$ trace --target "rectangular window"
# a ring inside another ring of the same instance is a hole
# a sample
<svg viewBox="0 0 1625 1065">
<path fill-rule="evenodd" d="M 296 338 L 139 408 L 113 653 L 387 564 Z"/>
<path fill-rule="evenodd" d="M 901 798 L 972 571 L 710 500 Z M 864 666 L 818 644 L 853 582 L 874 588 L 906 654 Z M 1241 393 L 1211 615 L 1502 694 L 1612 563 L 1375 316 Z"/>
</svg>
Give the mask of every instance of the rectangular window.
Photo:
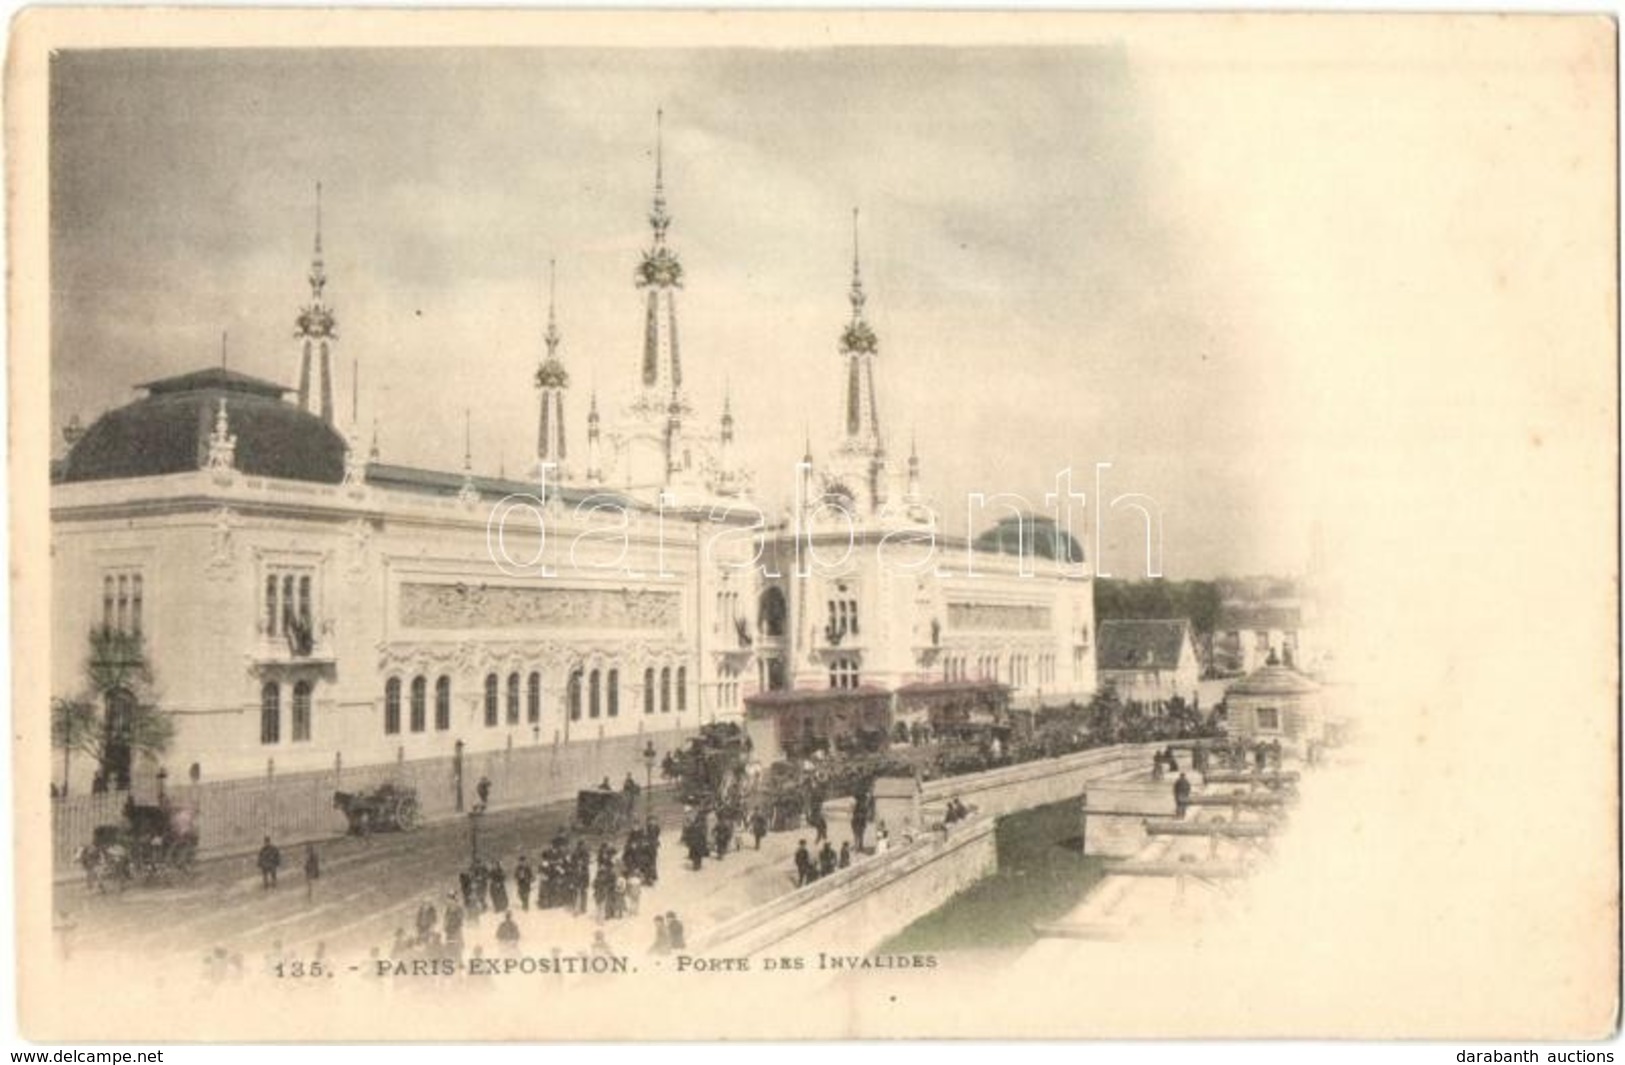
<svg viewBox="0 0 1625 1065">
<path fill-rule="evenodd" d="M 686 679 L 686 667 L 679 667 L 677 671 L 676 684 L 676 693 L 677 711 L 681 713 L 686 712 L 686 694 L 687 690 Z"/>
<path fill-rule="evenodd" d="M 484 715 L 486 727 L 496 727 L 499 722 L 499 696 L 498 687 L 499 683 L 497 675 L 493 673 L 486 676 L 485 683 L 485 702 Z"/>
<path fill-rule="evenodd" d="M 436 684 L 435 711 L 435 727 L 437 731 L 446 731 L 450 729 L 451 721 L 451 683 L 448 676 L 440 676 Z"/>
<path fill-rule="evenodd" d="M 1267 731 L 1278 731 L 1280 727 L 1280 717 L 1278 708 L 1257 708 L 1255 712 L 1256 729 Z"/>
<path fill-rule="evenodd" d="M 314 642 L 314 618 L 319 609 L 316 601 L 315 570 L 310 566 L 279 566 L 267 569 L 264 586 L 263 623 L 264 636 L 272 637 L 288 637 L 299 632 L 305 644 L 298 653 L 309 654 L 309 644 Z"/>
<path fill-rule="evenodd" d="M 541 677 L 539 673 L 533 671 L 528 677 L 527 704 L 527 720 L 529 724 L 536 725 L 540 724 L 541 702 Z"/>
<path fill-rule="evenodd" d="M 507 680 L 507 725 L 514 726 L 519 725 L 520 719 L 521 683 L 519 674 L 515 672 L 510 674 Z"/>
<path fill-rule="evenodd" d="M 139 574 L 133 574 L 131 580 L 132 593 L 131 602 L 131 624 L 130 631 L 138 637 L 142 632 L 143 596 L 143 577 Z"/>
<path fill-rule="evenodd" d="M 606 708 L 608 717 L 617 717 L 619 709 L 619 680 L 618 669 L 610 669 L 607 674 L 606 683 Z"/>
<path fill-rule="evenodd" d="M 595 669 L 589 675 L 589 716 L 594 719 L 601 716 L 601 673 Z"/>
</svg>

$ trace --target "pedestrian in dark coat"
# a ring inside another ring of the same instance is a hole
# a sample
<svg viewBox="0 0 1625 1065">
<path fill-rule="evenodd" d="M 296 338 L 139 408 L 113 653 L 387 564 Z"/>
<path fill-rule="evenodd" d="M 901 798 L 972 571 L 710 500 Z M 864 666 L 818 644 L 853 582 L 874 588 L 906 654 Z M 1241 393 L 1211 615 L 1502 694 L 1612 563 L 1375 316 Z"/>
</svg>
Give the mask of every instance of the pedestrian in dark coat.
<svg viewBox="0 0 1625 1065">
<path fill-rule="evenodd" d="M 686 950 L 686 933 L 682 923 L 675 912 L 668 911 L 666 918 L 666 927 L 671 951 L 677 951 Z"/>
<path fill-rule="evenodd" d="M 262 848 L 258 851 L 257 864 L 262 876 L 262 889 L 268 890 L 277 887 L 277 872 L 281 863 L 281 856 L 280 851 L 272 842 L 270 836 L 265 836 Z"/>
<path fill-rule="evenodd" d="M 843 869 L 849 867 L 851 863 L 851 845 L 848 843 L 843 843 L 838 856 L 838 867 Z"/>
<path fill-rule="evenodd" d="M 530 907 L 530 898 L 534 874 L 527 858 L 522 856 L 516 866 L 514 872 L 514 881 L 518 892 L 522 910 L 528 911 Z"/>
<path fill-rule="evenodd" d="M 507 912 L 509 908 L 509 902 L 507 884 L 507 875 L 499 861 L 493 861 L 488 871 L 492 908 L 496 912 Z"/>
<path fill-rule="evenodd" d="M 1191 792 L 1191 785 L 1184 773 L 1181 773 L 1173 786 L 1173 792 L 1176 805 L 1176 818 L 1184 819 Z"/>
<path fill-rule="evenodd" d="M 762 810 L 758 807 L 751 818 L 751 831 L 755 841 L 755 850 L 760 850 L 762 840 L 768 832 L 768 821 Z"/>
<path fill-rule="evenodd" d="M 819 870 L 820 876 L 828 876 L 836 870 L 838 860 L 836 852 L 830 842 L 826 840 L 819 854 Z"/>
<path fill-rule="evenodd" d="M 814 806 L 808 818 L 809 825 L 815 829 L 814 845 L 826 841 L 828 836 L 828 824 L 827 819 L 820 806 Z"/>
<path fill-rule="evenodd" d="M 313 844 L 307 844 L 304 865 L 305 878 L 307 891 L 307 901 L 313 898 L 314 886 L 320 875 L 320 865 L 318 856 Z"/>
<path fill-rule="evenodd" d="M 443 924 L 445 940 L 454 957 L 461 959 L 464 946 L 463 932 L 464 922 L 464 909 L 458 902 L 456 894 L 448 895 L 448 901 L 444 909 Z"/>
<path fill-rule="evenodd" d="M 464 909 L 470 911 L 474 909 L 474 890 L 472 876 L 468 870 L 463 870 L 458 873 L 458 881 Z"/>
<path fill-rule="evenodd" d="M 794 858 L 798 887 L 803 886 L 815 878 L 816 871 L 805 840 L 800 840 Z"/>
<path fill-rule="evenodd" d="M 650 952 L 658 955 L 670 953 L 670 941 L 665 919 L 663 915 L 656 915 L 654 919 L 655 929 L 655 940 Z"/>
</svg>

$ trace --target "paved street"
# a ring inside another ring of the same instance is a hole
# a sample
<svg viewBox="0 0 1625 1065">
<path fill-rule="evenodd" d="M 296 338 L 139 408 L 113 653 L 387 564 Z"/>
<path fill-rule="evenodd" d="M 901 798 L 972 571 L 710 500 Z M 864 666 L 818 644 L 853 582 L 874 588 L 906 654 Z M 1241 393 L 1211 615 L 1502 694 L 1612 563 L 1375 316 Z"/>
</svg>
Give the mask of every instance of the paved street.
<svg viewBox="0 0 1625 1065">
<path fill-rule="evenodd" d="M 318 844 L 323 870 L 312 899 L 306 899 L 302 846 L 283 845 L 284 865 L 277 890 L 263 890 L 253 854 L 203 863 L 193 878 L 170 885 L 134 885 L 121 894 L 93 895 L 78 881 L 57 886 L 56 903 L 74 958 L 202 954 L 218 946 L 243 954 L 245 968 L 256 967 L 279 940 L 287 956 L 311 958 L 320 943 L 330 958 L 361 963 L 374 946 L 387 955 L 396 927 L 411 928 L 417 907 L 432 896 L 441 910 L 470 854 L 470 828 L 465 818 L 426 826 L 410 833 L 376 835 L 367 840 L 336 838 Z M 801 832 L 769 834 L 758 853 L 749 844 L 722 861 L 708 860 L 698 873 L 688 869 L 678 838 L 681 813 L 670 796 L 660 795 L 653 806 L 662 823 L 659 883 L 643 892 L 639 916 L 605 923 L 559 910 L 521 912 L 510 880 L 510 892 L 526 953 L 584 952 L 600 927 L 617 953 L 640 953 L 653 943 L 653 914 L 679 912 L 691 943 L 710 927 L 794 888 L 792 855 Z M 569 803 L 531 809 L 495 810 L 484 817 L 480 830 L 480 855 L 498 857 L 510 874 L 520 853 L 536 858 L 556 829 L 569 827 L 575 807 Z M 497 919 L 489 914 L 468 930 L 467 945 L 492 952 Z M 835 843 L 847 838 L 844 820 L 830 817 Z"/>
</svg>

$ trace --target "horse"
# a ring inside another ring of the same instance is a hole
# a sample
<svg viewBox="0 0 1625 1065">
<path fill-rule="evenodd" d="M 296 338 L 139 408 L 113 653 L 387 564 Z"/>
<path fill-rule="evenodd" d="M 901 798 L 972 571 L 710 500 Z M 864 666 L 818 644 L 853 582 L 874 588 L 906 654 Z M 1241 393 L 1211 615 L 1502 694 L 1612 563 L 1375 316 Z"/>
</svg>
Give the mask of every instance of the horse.
<svg viewBox="0 0 1625 1065">
<path fill-rule="evenodd" d="M 365 796 L 355 793 L 335 791 L 332 805 L 343 812 L 348 822 L 348 832 L 353 835 L 366 836 L 371 831 L 373 818 L 372 805 Z"/>
</svg>

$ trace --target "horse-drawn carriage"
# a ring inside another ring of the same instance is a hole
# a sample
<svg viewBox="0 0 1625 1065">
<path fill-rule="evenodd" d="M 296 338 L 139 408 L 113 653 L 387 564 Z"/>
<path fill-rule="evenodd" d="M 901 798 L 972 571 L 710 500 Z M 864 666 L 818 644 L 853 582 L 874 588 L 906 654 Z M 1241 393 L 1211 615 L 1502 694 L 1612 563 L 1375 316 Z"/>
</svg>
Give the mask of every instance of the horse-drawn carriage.
<svg viewBox="0 0 1625 1065">
<path fill-rule="evenodd" d="M 79 861 L 86 874 L 88 886 L 105 891 L 109 885 L 120 891 L 138 876 L 149 882 L 175 874 L 189 875 L 194 871 L 199 837 L 195 808 L 163 802 L 157 805 L 136 804 L 132 799 L 125 802 L 122 823 L 95 826 L 90 844 L 80 849 Z"/>
<path fill-rule="evenodd" d="M 618 835 L 631 828 L 635 820 L 638 791 L 630 789 L 617 791 L 600 788 L 578 791 L 574 830 L 579 833 L 600 836 Z"/>
<path fill-rule="evenodd" d="M 417 825 L 420 812 L 416 789 L 386 783 L 367 793 L 335 792 L 333 806 L 342 811 L 348 822 L 348 834 L 364 836 L 379 831 L 408 831 Z"/>
</svg>

